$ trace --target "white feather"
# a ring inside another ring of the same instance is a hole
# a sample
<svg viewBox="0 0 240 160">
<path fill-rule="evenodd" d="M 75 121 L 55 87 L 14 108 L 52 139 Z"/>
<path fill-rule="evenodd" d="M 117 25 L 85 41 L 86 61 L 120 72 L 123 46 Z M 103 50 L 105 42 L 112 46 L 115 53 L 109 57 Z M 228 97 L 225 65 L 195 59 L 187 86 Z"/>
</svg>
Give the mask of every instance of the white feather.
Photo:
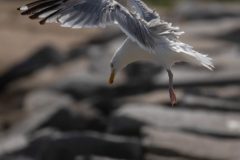
<svg viewBox="0 0 240 160">
<path fill-rule="evenodd" d="M 28 7 L 26 6 L 22 6 L 21 8 L 20 6 L 20 11 L 27 11 L 28 9 Z"/>
</svg>

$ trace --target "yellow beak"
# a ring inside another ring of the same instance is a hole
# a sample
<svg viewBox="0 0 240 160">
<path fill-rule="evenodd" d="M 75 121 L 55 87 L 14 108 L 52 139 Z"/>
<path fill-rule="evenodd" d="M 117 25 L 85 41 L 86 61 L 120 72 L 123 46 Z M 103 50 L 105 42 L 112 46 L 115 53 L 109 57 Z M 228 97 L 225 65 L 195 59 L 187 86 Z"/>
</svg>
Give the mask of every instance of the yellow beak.
<svg viewBox="0 0 240 160">
<path fill-rule="evenodd" d="M 115 75 L 115 71 L 112 69 L 109 79 L 109 84 L 113 84 L 114 82 Z"/>
</svg>

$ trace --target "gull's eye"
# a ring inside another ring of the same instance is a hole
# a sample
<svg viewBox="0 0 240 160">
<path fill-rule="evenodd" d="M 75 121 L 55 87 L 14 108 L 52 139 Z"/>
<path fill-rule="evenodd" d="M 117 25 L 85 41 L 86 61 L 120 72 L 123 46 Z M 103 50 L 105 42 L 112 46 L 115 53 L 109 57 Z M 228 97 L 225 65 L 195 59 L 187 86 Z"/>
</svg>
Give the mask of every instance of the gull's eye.
<svg viewBox="0 0 240 160">
<path fill-rule="evenodd" d="M 113 63 L 110 63 L 110 67 L 113 68 Z"/>
</svg>

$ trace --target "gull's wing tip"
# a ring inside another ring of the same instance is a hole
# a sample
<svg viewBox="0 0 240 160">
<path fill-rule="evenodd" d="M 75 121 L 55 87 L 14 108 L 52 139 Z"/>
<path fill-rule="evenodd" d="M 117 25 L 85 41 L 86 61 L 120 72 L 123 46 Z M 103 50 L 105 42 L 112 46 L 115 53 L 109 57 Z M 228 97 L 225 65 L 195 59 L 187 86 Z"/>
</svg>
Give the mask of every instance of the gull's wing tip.
<svg viewBox="0 0 240 160">
<path fill-rule="evenodd" d="M 42 25 L 46 24 L 46 20 L 44 19 L 38 22 L 40 23 L 38 24 Z"/>
<path fill-rule="evenodd" d="M 33 15 L 35 14 L 31 15 L 28 17 L 31 19 L 38 19 L 39 18 L 38 15 Z"/>
<path fill-rule="evenodd" d="M 29 11 L 29 7 L 26 5 L 20 7 L 18 7 L 17 10 L 22 12 L 19 14 L 23 15 L 27 15 L 31 14 Z M 43 19 L 40 21 L 39 22 L 40 25 L 44 25 L 46 23 L 46 19 Z M 32 19 L 36 19 L 39 17 L 36 15 L 30 15 L 29 18 Z"/>
<path fill-rule="evenodd" d="M 27 11 L 29 9 L 28 6 L 24 5 L 25 6 L 18 7 L 17 10 L 22 11 Z"/>
<path fill-rule="evenodd" d="M 23 15 L 29 15 L 29 13 L 28 13 L 24 11 L 25 12 L 21 12 L 21 15 L 25 16 Z"/>
</svg>

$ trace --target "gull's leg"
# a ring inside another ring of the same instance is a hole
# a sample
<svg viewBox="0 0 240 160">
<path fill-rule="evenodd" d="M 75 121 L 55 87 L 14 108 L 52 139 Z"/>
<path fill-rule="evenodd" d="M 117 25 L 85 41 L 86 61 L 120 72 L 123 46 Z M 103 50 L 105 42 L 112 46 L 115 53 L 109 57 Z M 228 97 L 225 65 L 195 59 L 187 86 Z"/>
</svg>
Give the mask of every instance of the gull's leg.
<svg viewBox="0 0 240 160">
<path fill-rule="evenodd" d="M 175 105 L 177 100 L 176 101 L 176 97 L 173 87 L 173 74 L 170 69 L 167 69 L 169 80 L 169 92 L 172 106 L 174 106 Z"/>
</svg>

